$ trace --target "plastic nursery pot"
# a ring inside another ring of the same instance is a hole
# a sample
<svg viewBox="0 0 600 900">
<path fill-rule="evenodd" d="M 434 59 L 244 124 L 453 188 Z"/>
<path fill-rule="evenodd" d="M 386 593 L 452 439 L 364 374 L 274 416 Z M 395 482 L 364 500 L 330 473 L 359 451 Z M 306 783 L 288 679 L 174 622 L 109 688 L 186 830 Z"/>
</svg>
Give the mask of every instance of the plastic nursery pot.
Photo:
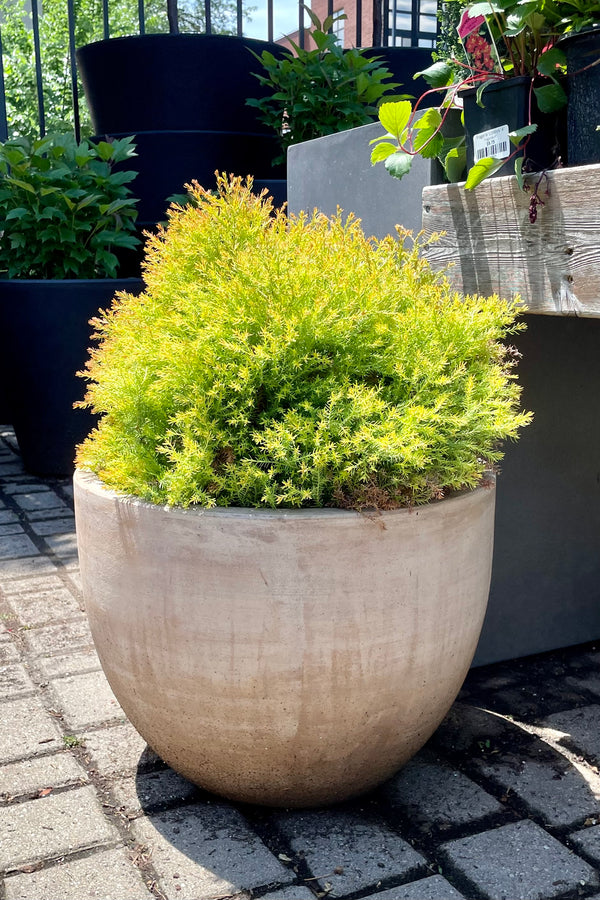
<svg viewBox="0 0 600 900">
<path fill-rule="evenodd" d="M 597 129 L 600 124 L 600 65 L 590 65 L 600 59 L 600 24 L 581 32 L 567 35 L 561 39 L 559 46 L 565 53 L 567 60 L 567 83 L 568 95 L 567 122 L 568 164 L 574 166 L 600 162 L 600 133 Z"/>
<path fill-rule="evenodd" d="M 530 124 L 529 115 L 531 79 L 528 75 L 489 83 L 481 94 L 482 108 L 477 103 L 477 87 L 461 92 L 464 103 L 464 124 L 466 136 L 467 167 L 469 170 L 477 159 L 474 150 L 474 139 L 483 133 L 507 125 L 509 133 Z M 517 153 L 494 174 L 498 176 L 514 174 L 514 162 L 517 157 L 525 156 L 524 166 L 526 171 L 537 171 L 554 166 L 559 158 L 563 157 L 566 143 L 566 113 L 563 109 L 555 113 L 545 114 L 539 111 L 533 94 L 531 100 L 531 123 L 536 124 L 538 129 L 531 135 L 526 147 Z M 479 151 L 485 156 L 498 156 L 504 153 L 508 156 L 516 149 L 510 141 L 496 142 L 494 146 L 487 145 L 485 150 Z"/>
</svg>

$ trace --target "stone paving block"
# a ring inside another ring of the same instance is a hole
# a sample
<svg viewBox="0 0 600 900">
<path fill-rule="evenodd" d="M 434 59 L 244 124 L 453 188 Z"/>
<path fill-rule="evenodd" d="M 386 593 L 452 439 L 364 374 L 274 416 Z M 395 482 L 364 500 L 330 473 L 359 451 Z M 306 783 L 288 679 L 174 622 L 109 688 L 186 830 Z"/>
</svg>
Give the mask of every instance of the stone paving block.
<svg viewBox="0 0 600 900">
<path fill-rule="evenodd" d="M 13 522 L 5 524 L 0 524 L 0 538 L 17 534 L 23 534 L 24 530 L 22 526 L 17 522 Z"/>
<path fill-rule="evenodd" d="M 91 648 L 70 653 L 47 657 L 39 657 L 35 659 L 35 667 L 42 677 L 49 680 L 66 676 L 101 670 L 100 662 L 95 649 Z"/>
<path fill-rule="evenodd" d="M 424 865 L 425 859 L 405 841 L 385 825 L 365 820 L 364 816 L 344 811 L 319 810 L 312 812 L 275 813 L 272 820 L 278 829 L 287 839 L 294 853 L 303 855 L 314 876 L 325 876 L 319 881 L 327 881 L 333 886 L 329 896 L 338 896 L 370 887 L 387 878 L 402 876 Z M 343 870 L 338 874 L 333 871 L 337 869 Z"/>
<path fill-rule="evenodd" d="M 92 847 L 118 839 L 118 832 L 104 815 L 94 790 L 91 786 L 87 786 L 0 808 L 0 833 L 2 837 L 0 844 L 0 869 L 12 870 L 30 861 L 46 858 L 55 858 L 74 851 Z"/>
<path fill-rule="evenodd" d="M 12 460 L 13 461 L 0 462 L 0 479 L 8 476 L 19 475 L 24 472 L 24 467 L 22 463 L 16 459 Z"/>
<path fill-rule="evenodd" d="M 78 569 L 70 568 L 67 575 L 81 595 L 83 591 L 81 577 L 80 573 Z"/>
<path fill-rule="evenodd" d="M 87 619 L 83 614 L 79 613 L 78 618 L 63 624 L 49 625 L 36 628 L 26 633 L 24 637 L 25 643 L 29 651 L 36 656 L 44 655 L 45 656 L 63 653 L 68 650 L 87 648 L 93 646 L 93 642 Z"/>
<path fill-rule="evenodd" d="M 23 534 L 5 536 L 0 543 L 0 559 L 9 559 L 39 555 L 40 551 L 38 549 L 28 536 Z"/>
<path fill-rule="evenodd" d="M 67 509 L 65 502 L 52 490 L 41 490 L 21 492 L 14 491 L 14 501 L 26 512 L 32 511 L 54 509 Z"/>
<path fill-rule="evenodd" d="M 575 889 L 580 885 L 597 885 L 598 877 L 593 868 L 573 854 L 541 828 L 530 821 L 526 820 L 447 843 L 442 849 L 451 864 L 474 883 L 491 900 L 545 900 Z"/>
<path fill-rule="evenodd" d="M 0 763 L 18 760 L 24 757 L 48 752 L 62 746 L 62 734 L 55 719 L 46 711 L 37 697 L 28 697 L 5 702 L 0 705 Z"/>
<path fill-rule="evenodd" d="M 55 518 L 31 522 L 31 529 L 38 535 L 42 536 L 63 534 L 70 533 L 75 531 L 75 521 L 74 516 L 63 517 Z"/>
<path fill-rule="evenodd" d="M 23 479 L 4 485 L 2 489 L 5 494 L 13 496 L 13 495 L 33 492 L 47 492 L 49 489 L 42 481 L 37 479 L 33 476 L 25 476 Z"/>
<path fill-rule="evenodd" d="M 456 770 L 437 763 L 426 753 L 421 755 L 410 762 L 382 788 L 381 795 L 392 808 L 400 811 L 402 820 L 416 821 L 429 829 L 432 825 L 445 827 L 470 823 L 486 816 L 503 812 L 504 808 L 498 801 L 466 776 Z"/>
<path fill-rule="evenodd" d="M 263 895 L 263 900 L 314 900 L 315 896 L 310 890 L 309 888 L 302 886 L 288 886 L 290 887 L 281 888 L 272 893 L 270 893 Z"/>
<path fill-rule="evenodd" d="M 26 581 L 18 582 L 8 582 L 3 591 L 6 596 L 11 598 L 15 595 L 19 596 L 34 593 L 42 597 L 57 590 L 63 589 L 63 583 L 60 577 L 55 574 L 44 576 L 38 576 L 32 575 Z"/>
<path fill-rule="evenodd" d="M 0 643 L 0 666 L 8 665 L 8 664 L 20 659 L 19 652 L 13 643 L 9 640 Z"/>
<path fill-rule="evenodd" d="M 87 783 L 89 779 L 85 771 L 69 752 L 61 752 L 48 756 L 25 760 L 0 767 L 0 796 L 4 799 L 23 795 L 49 788 L 55 788 L 77 783 Z"/>
<path fill-rule="evenodd" d="M 462 753 L 470 751 L 478 755 L 482 752 L 480 746 L 487 741 L 493 742 L 521 736 L 522 732 L 502 718 L 486 710 L 456 702 L 431 739 L 429 746 L 438 747 L 445 751 L 452 750 Z"/>
<path fill-rule="evenodd" d="M 31 680 L 27 671 L 23 665 L 19 664 L 14 664 L 0 667 L 0 700 L 9 699 L 25 695 L 35 691 L 35 685 Z"/>
<path fill-rule="evenodd" d="M 57 567 L 51 560 L 44 556 L 31 556 L 12 559 L 0 559 L 0 586 L 3 590 L 5 586 L 5 580 L 34 575 L 48 574 L 56 571 Z"/>
<path fill-rule="evenodd" d="M 438 875 L 426 878 L 370 895 L 362 900 L 464 900 L 463 894 L 459 893 L 446 879 Z"/>
<path fill-rule="evenodd" d="M 600 777 L 590 771 L 585 779 L 582 774 L 565 759 L 557 754 L 554 761 L 547 759 L 540 761 L 504 754 L 501 758 L 489 760 L 479 760 L 476 764 L 480 772 L 494 779 L 503 789 L 511 791 L 527 804 L 528 809 L 553 826 L 567 826 L 587 816 L 600 814 Z"/>
<path fill-rule="evenodd" d="M 583 689 L 596 695 L 600 696 L 600 676 L 593 674 L 585 676 L 569 677 L 565 679 L 566 683 L 579 690 Z"/>
<path fill-rule="evenodd" d="M 76 535 L 72 532 L 68 533 L 45 535 L 44 540 L 56 556 L 60 558 L 63 563 L 78 562 L 78 555 Z"/>
<path fill-rule="evenodd" d="M 0 508 L 0 523 L 5 524 L 13 523 L 17 523 L 19 519 L 16 513 L 12 510 Z M 0 501 L 0 507 L 3 507 L 3 505 Z"/>
<path fill-rule="evenodd" d="M 598 866 L 600 866 L 600 825 L 584 828 L 570 835 L 570 840 L 575 846 L 577 850 L 584 853 Z"/>
<path fill-rule="evenodd" d="M 138 814 L 147 809 L 154 809 L 164 806 L 171 806 L 179 802 L 188 802 L 199 798 L 199 789 L 194 785 L 171 769 L 164 769 L 118 780 L 113 786 L 113 794 L 119 808 L 130 814 Z"/>
<path fill-rule="evenodd" d="M 545 719 L 543 724 L 559 732 L 564 736 L 559 741 L 567 746 L 572 746 L 589 758 L 600 761 L 600 706 L 591 705 L 575 709 L 569 710 L 551 715 Z"/>
<path fill-rule="evenodd" d="M 99 851 L 85 858 L 71 860 L 28 874 L 19 874 L 7 878 L 5 884 L 6 900 L 146 900 L 153 896 L 145 886 L 139 872 L 129 859 L 125 850 L 118 848 L 113 850 Z"/>
<path fill-rule="evenodd" d="M 122 725 L 111 726 L 101 730 L 86 733 L 84 739 L 86 753 L 89 757 L 92 766 L 101 776 L 109 776 L 126 774 L 130 775 L 135 773 L 138 769 L 147 769 L 154 766 L 159 762 L 159 758 L 148 746 L 146 742 L 128 721 Z"/>
<path fill-rule="evenodd" d="M 148 816 L 134 821 L 131 826 L 134 837 L 151 852 L 150 861 L 159 876 L 159 885 L 169 900 L 193 898 L 199 900 L 221 894 L 226 895 L 276 882 L 287 884 L 295 878 L 295 873 L 285 868 L 249 827 L 239 812 L 228 806 L 215 802 L 198 804 Z"/>
<path fill-rule="evenodd" d="M 9 604 L 23 624 L 33 626 L 43 625 L 57 619 L 72 618 L 81 614 L 81 609 L 77 601 L 67 588 L 62 587 L 40 593 L 15 594 L 9 597 Z"/>
<path fill-rule="evenodd" d="M 108 683 L 102 671 L 79 674 L 58 679 L 51 682 L 52 691 L 57 698 L 58 704 L 64 715 L 65 722 L 70 728 L 77 730 L 115 720 L 123 719 L 125 716 Z"/>
</svg>

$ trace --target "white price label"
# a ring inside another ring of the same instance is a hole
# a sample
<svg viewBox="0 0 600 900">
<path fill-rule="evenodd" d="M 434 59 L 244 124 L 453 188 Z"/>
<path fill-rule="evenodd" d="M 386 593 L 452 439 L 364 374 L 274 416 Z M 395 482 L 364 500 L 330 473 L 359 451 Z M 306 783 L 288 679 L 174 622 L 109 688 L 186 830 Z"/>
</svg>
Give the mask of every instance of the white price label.
<svg viewBox="0 0 600 900">
<path fill-rule="evenodd" d="M 473 136 L 474 163 L 482 159 L 488 157 L 494 157 L 500 159 L 507 158 L 510 154 L 509 128 L 506 124 L 480 133 Z"/>
</svg>

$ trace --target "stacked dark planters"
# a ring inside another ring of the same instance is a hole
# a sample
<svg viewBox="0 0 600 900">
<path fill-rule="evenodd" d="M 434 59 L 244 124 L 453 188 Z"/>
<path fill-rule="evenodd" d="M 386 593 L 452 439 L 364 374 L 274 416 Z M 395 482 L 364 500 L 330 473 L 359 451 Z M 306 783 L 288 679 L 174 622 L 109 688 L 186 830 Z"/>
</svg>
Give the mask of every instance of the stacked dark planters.
<svg viewBox="0 0 600 900">
<path fill-rule="evenodd" d="M 164 220 L 168 196 L 183 193 L 183 185 L 197 179 L 206 188 L 213 187 L 215 170 L 241 175 L 253 174 L 257 188 L 267 186 L 278 200 L 285 200 L 285 170 L 283 166 L 273 168 L 272 161 L 279 151 L 277 136 L 257 119 L 256 111 L 246 105 L 246 98 L 263 96 L 264 89 L 252 73 L 261 70 L 261 64 L 252 54 L 268 50 L 276 56 L 283 55 L 283 48 L 275 43 L 223 35 L 185 34 L 148 34 L 99 41 L 77 50 L 77 60 L 96 135 L 114 137 L 135 134 L 138 157 L 127 164 L 138 172 L 134 190 L 139 198 L 139 225 L 143 228 Z"/>
</svg>

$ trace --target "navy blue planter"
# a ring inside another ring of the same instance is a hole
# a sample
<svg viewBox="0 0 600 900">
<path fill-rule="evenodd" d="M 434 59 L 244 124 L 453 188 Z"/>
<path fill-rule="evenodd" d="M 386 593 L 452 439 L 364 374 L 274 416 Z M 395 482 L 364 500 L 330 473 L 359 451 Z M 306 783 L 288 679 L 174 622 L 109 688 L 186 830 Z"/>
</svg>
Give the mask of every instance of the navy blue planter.
<svg viewBox="0 0 600 900">
<path fill-rule="evenodd" d="M 141 292 L 144 286 L 140 278 L 126 279 L 64 280 L 34 280 L 22 279 L 0 280 L 0 332 L 3 336 L 7 371 L 10 377 L 10 398 L 12 409 L 12 420 L 25 467 L 31 473 L 44 476 L 67 476 L 73 473 L 75 448 L 86 436 L 97 421 L 88 410 L 73 409 L 73 403 L 82 399 L 85 392 L 85 382 L 75 374 L 84 368 L 91 342 L 92 328 L 88 322 L 101 309 L 109 307 L 116 291 Z"/>
<path fill-rule="evenodd" d="M 562 38 L 559 45 L 567 57 L 568 114 L 568 165 L 575 166 L 600 162 L 600 131 L 596 130 L 600 122 L 600 65 L 588 66 L 600 58 L 600 25 Z"/>
<path fill-rule="evenodd" d="M 278 137 L 257 118 L 257 110 L 246 105 L 247 98 L 264 96 L 266 91 L 253 73 L 262 71 L 262 67 L 251 51 L 259 55 L 266 49 L 276 57 L 284 55 L 284 48 L 275 43 L 224 35 L 184 34 L 148 34 L 99 41 L 77 50 L 77 60 L 96 135 L 120 136 L 135 134 L 138 156 L 127 162 L 127 167 L 139 173 L 132 190 L 139 197 L 138 220 L 140 226 L 149 227 L 164 219 L 169 195 L 182 193 L 184 184 L 196 179 L 207 189 L 215 186 L 215 170 L 244 176 L 251 175 L 262 181 L 285 178 L 285 166 L 273 167 L 272 161 L 279 151 Z"/>
</svg>

